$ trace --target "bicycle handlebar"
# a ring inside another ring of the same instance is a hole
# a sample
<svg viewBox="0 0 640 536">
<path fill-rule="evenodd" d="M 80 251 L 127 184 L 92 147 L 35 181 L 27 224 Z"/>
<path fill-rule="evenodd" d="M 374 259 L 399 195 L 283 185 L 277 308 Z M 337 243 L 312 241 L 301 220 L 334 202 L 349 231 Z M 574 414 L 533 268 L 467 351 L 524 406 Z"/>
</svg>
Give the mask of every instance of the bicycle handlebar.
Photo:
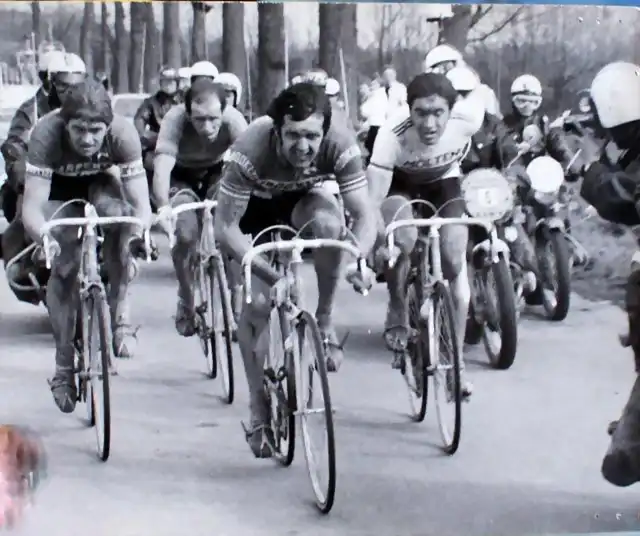
<svg viewBox="0 0 640 536">
<path fill-rule="evenodd" d="M 72 227 L 95 228 L 99 226 L 105 226 L 127 224 L 135 225 L 145 230 L 143 236 L 147 252 L 151 250 L 150 235 L 149 231 L 145 227 L 144 221 L 139 218 L 130 216 L 114 216 L 102 217 L 89 215 L 85 217 L 78 217 L 62 218 L 51 220 L 44 225 L 41 230 L 45 255 L 46 267 L 50 270 L 52 261 L 52 256 L 49 248 L 51 231 L 56 228 L 67 227 Z M 147 262 L 150 262 L 149 254 L 147 254 Z"/>
<path fill-rule="evenodd" d="M 202 201 L 185 203 L 171 208 L 171 210 L 157 216 L 154 223 L 157 223 L 165 219 L 171 226 L 171 231 L 169 234 L 169 244 L 172 249 L 175 243 L 174 230 L 174 220 L 179 214 L 191 211 L 202 210 L 211 210 L 217 207 L 218 202 L 213 200 L 206 199 Z"/>
<path fill-rule="evenodd" d="M 431 218 L 399 220 L 393 222 L 386 226 L 385 233 L 387 244 L 387 248 L 393 252 L 395 245 L 395 238 L 394 233 L 397 229 L 409 227 L 420 228 L 430 228 L 435 227 L 438 231 L 442 226 L 450 225 L 481 226 L 488 234 L 494 229 L 494 225 L 490 221 L 481 218 L 459 217 L 446 218 L 435 217 Z"/>
<path fill-rule="evenodd" d="M 351 243 L 336 239 L 307 239 L 295 238 L 290 240 L 282 240 L 270 242 L 253 247 L 247 252 L 242 260 L 242 266 L 244 273 L 244 282 L 246 298 L 246 303 L 250 304 L 252 300 L 251 270 L 254 259 L 258 256 L 273 251 L 287 252 L 296 251 L 300 254 L 303 250 L 310 249 L 314 250 L 316 249 L 327 248 L 340 249 L 355 256 L 357 260 L 358 271 L 363 275 L 366 268 L 366 261 L 362 253 L 356 246 Z M 368 291 L 362 290 L 363 295 L 367 295 Z"/>
</svg>

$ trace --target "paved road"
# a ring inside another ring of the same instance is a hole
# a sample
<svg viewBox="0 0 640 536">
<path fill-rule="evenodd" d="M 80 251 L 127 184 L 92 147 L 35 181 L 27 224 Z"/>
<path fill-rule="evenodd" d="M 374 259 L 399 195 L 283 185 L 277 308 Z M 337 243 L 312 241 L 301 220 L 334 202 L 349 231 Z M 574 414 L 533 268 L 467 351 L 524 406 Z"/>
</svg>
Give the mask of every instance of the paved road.
<svg viewBox="0 0 640 536">
<path fill-rule="evenodd" d="M 175 536 L 187 530 L 191 536 L 225 536 L 302 535 L 461 536 L 627 530 L 639 527 L 637 491 L 612 488 L 599 476 L 600 461 L 609 441 L 604 431 L 610 419 L 617 416 L 633 379 L 632 358 L 616 345 L 616 334 L 622 324 L 621 313 L 604 304 L 590 304 L 576 299 L 568 319 L 561 326 L 527 318 L 522 323 L 520 353 L 512 370 L 498 373 L 478 364 L 471 365 L 477 393 L 465 408 L 461 450 L 452 458 L 442 456 L 437 447 L 438 433 L 433 413 L 422 425 L 408 422 L 404 383 L 390 368 L 389 357 L 381 347 L 380 326 L 384 311 L 384 291 L 379 287 L 367 299 L 346 291 L 340 296 L 336 314 L 340 327 L 351 330 L 348 359 L 338 375 L 332 375 L 332 389 L 337 415 L 339 481 L 337 503 L 329 517 L 319 518 L 311 504 L 311 492 L 301 455 L 288 470 L 250 456 L 238 422 L 246 417 L 247 398 L 240 358 L 236 356 L 240 390 L 236 404 L 227 408 L 216 399 L 216 385 L 203 377 L 204 364 L 197 341 L 178 338 L 172 327 L 175 286 L 167 257 L 146 269 L 134 289 L 135 316 L 142 324 L 138 359 L 119 364 L 119 374 L 114 383 L 114 429 L 112 457 L 105 466 L 94 458 L 94 434 L 82 425 L 83 407 L 72 417 L 55 410 L 45 379 L 52 369 L 53 351 L 44 310 L 17 304 L 2 281 L 0 288 L 0 412 L 2 419 L 30 425 L 42 433 L 50 454 L 50 476 L 21 534 L 32 536 L 123 536 L 136 535 Z M 482 354 L 475 349 L 469 355 L 482 361 Z"/>
</svg>

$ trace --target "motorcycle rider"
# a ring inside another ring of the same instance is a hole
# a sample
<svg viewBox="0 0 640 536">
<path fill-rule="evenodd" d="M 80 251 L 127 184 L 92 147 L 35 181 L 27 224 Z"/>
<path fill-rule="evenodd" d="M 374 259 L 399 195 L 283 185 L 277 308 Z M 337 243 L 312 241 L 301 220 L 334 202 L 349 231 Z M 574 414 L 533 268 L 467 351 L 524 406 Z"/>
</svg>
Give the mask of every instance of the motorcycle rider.
<svg viewBox="0 0 640 536">
<path fill-rule="evenodd" d="M 153 177 L 153 165 L 154 153 L 161 122 L 169 109 L 180 102 L 180 98 L 178 90 L 178 74 L 176 70 L 171 68 L 162 68 L 159 74 L 159 90 L 154 94 L 144 100 L 134 116 L 134 125 L 140 137 L 143 153 L 143 160 L 150 188 Z"/>
<path fill-rule="evenodd" d="M 7 137 L 0 149 L 5 162 L 5 169 L 7 176 L 7 180 L 2 187 L 2 208 L 6 218 L 10 223 L 15 218 L 18 204 L 18 198 L 22 193 L 24 181 L 24 170 L 27 147 L 28 137 L 33 126 L 39 118 L 60 106 L 60 102 L 57 94 L 51 83 L 51 76 L 65 66 L 63 51 L 53 50 L 40 55 L 38 63 L 38 75 L 42 83 L 34 96 L 27 100 L 17 109 L 11 122 Z"/>
<path fill-rule="evenodd" d="M 216 66 L 212 63 L 208 61 L 200 61 L 193 64 L 190 69 L 190 86 L 197 80 L 201 78 L 208 78 L 212 80 L 212 81 L 219 75 L 219 71 Z"/>
<path fill-rule="evenodd" d="M 466 174 L 473 170 L 481 168 L 493 168 L 503 171 L 507 177 L 511 180 L 516 188 L 528 184 L 528 178 L 524 166 L 516 162 L 512 163 L 518 155 L 518 147 L 502 120 L 498 117 L 485 111 L 482 127 L 472 136 L 469 150 L 461 163 L 462 172 Z M 524 272 L 523 277 L 523 282 L 525 293 L 531 292 L 536 288 L 538 271 L 534 248 L 522 223 L 512 222 L 518 234 L 517 238 L 509 244 L 512 256 Z M 458 93 L 462 101 L 475 91 L 481 82 L 476 73 L 466 65 L 460 65 L 450 70 L 446 75 Z M 470 240 L 470 246 L 478 242 Z M 470 230 L 471 235 L 476 231 Z"/>
<path fill-rule="evenodd" d="M 637 97 L 640 91 L 640 66 L 626 62 L 613 62 L 602 68 L 595 77 L 590 87 L 590 96 L 599 126 L 606 130 L 617 150 L 600 150 L 595 141 L 584 137 L 581 158 L 584 163 L 581 196 L 594 207 L 603 219 L 619 224 L 630 226 L 640 225 L 640 101 Z M 602 462 L 602 473 L 605 479 L 616 486 L 627 486 L 640 481 L 640 460 L 638 456 L 640 440 L 640 376 L 637 376 L 621 418 L 609 427 L 612 434 L 611 444 Z M 631 347 L 634 354 L 636 373 L 640 373 L 640 250 L 635 252 L 631 260 L 631 268 L 626 287 L 626 308 L 628 319 L 628 333 L 620 339 L 624 346 Z"/>
<path fill-rule="evenodd" d="M 225 89 L 227 97 L 227 106 L 232 106 L 235 108 L 240 108 L 240 104 L 242 101 L 242 92 L 243 88 L 242 83 L 236 75 L 230 72 L 221 72 L 215 79 L 216 83 L 221 84 Z"/>
<path fill-rule="evenodd" d="M 467 65 L 461 52 L 450 45 L 446 44 L 442 44 L 433 48 L 426 56 L 424 62 L 424 72 L 438 72 L 444 75 L 450 70 L 457 66 Z M 499 101 L 494 91 L 487 85 L 481 82 L 479 86 L 474 90 L 477 94 L 482 96 L 487 111 L 493 115 L 502 118 Z"/>
<path fill-rule="evenodd" d="M 190 81 L 191 77 L 191 67 L 182 67 L 177 70 L 178 78 L 178 92 L 181 103 L 184 101 L 184 97 L 191 83 Z"/>
</svg>

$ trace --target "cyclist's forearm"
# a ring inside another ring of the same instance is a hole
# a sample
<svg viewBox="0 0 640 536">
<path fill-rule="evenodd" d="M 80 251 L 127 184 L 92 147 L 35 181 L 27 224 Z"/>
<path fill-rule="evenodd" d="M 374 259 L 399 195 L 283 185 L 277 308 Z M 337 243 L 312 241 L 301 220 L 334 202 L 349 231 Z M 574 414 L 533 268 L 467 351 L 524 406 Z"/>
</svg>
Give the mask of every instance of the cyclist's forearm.
<svg viewBox="0 0 640 536">
<path fill-rule="evenodd" d="M 378 232 L 378 226 L 377 219 L 374 212 L 368 210 L 365 214 L 354 215 L 354 218 L 352 231 L 355 236 L 356 244 L 360 249 L 363 255 L 367 256 L 373 248 L 375 243 Z"/>
<path fill-rule="evenodd" d="M 32 238 L 36 243 L 41 243 L 40 231 L 46 222 L 44 211 L 44 205 L 29 199 L 25 196 L 23 199 L 22 222 L 28 236 Z"/>
<path fill-rule="evenodd" d="M 169 204 L 170 198 L 170 187 L 171 173 L 177 160 L 171 156 L 163 154 L 157 154 L 154 160 L 154 175 L 152 185 L 152 191 L 154 198 L 157 202 L 158 206 L 164 206 Z"/>
<path fill-rule="evenodd" d="M 225 230 L 221 235 L 221 244 L 227 254 L 236 262 L 240 264 L 244 257 L 251 247 L 250 238 L 243 234 L 238 225 L 234 225 Z M 252 269 L 253 274 L 269 286 L 273 285 L 282 277 L 270 265 L 263 257 L 256 257 L 253 262 Z"/>
<path fill-rule="evenodd" d="M 148 183 L 147 182 L 146 175 L 142 175 L 139 177 L 131 179 L 125 182 L 125 186 L 128 198 L 134 210 L 134 215 L 142 220 L 147 228 L 151 227 L 152 217 L 153 217 L 149 199 Z"/>
</svg>

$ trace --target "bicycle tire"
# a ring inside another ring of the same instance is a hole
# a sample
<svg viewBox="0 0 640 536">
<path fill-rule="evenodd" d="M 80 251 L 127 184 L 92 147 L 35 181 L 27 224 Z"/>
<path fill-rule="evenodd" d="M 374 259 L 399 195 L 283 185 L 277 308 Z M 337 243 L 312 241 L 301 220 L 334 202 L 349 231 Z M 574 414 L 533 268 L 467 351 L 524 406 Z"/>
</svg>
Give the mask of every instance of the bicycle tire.
<svg viewBox="0 0 640 536">
<path fill-rule="evenodd" d="M 227 282 L 222 260 L 214 258 L 210 260 L 207 270 L 209 297 L 209 305 L 211 325 L 209 342 L 212 362 L 216 364 L 215 368 L 216 376 L 221 372 L 223 393 L 222 400 L 227 404 L 232 404 L 234 400 L 234 375 L 232 341 L 232 327 L 230 299 Z M 222 313 L 222 327 L 216 320 L 216 309 Z"/>
<path fill-rule="evenodd" d="M 336 487 L 336 463 L 335 436 L 332 406 L 322 336 L 314 317 L 306 311 L 302 311 L 299 316 L 296 328 L 298 335 L 298 341 L 300 345 L 300 366 L 304 363 L 303 349 L 306 336 L 307 328 L 311 338 L 312 349 L 315 355 L 312 362 L 316 365 L 309 368 L 309 372 L 317 371 L 320 381 L 320 386 L 324 402 L 323 413 L 325 417 L 328 472 L 326 491 L 320 489 L 318 479 L 314 476 L 312 467 L 313 455 L 310 451 L 310 445 L 309 436 L 306 425 L 305 409 L 298 407 L 298 412 L 300 416 L 301 430 L 308 471 L 315 496 L 316 505 L 321 513 L 326 514 L 330 512 L 334 504 Z M 311 381 L 308 391 L 313 392 L 313 386 Z M 301 378 L 305 370 L 300 370 Z M 303 386 L 297 386 L 300 390 Z"/>
<path fill-rule="evenodd" d="M 271 417 L 271 425 L 274 436 L 274 444 L 275 458 L 282 466 L 287 467 L 291 465 L 295 457 L 296 427 L 295 413 L 297 408 L 295 374 L 292 351 L 285 349 L 282 326 L 285 319 L 284 312 L 274 307 L 271 311 L 269 319 L 269 349 L 265 366 L 265 394 L 270 407 Z M 282 371 L 281 377 L 276 376 Z M 268 370 L 273 371 L 271 375 Z"/>
<path fill-rule="evenodd" d="M 86 404 L 87 420 L 86 424 L 89 428 L 95 426 L 95 417 L 93 409 L 92 399 L 88 395 L 88 371 L 86 363 L 87 347 L 86 341 L 84 334 L 88 332 L 87 320 L 88 316 L 85 312 L 85 300 L 80 300 L 76 315 L 75 329 L 73 342 L 75 354 L 74 365 L 75 365 L 77 392 L 77 401 Z"/>
<path fill-rule="evenodd" d="M 197 334 L 206 362 L 207 369 L 205 374 L 209 378 L 214 380 L 217 376 L 217 362 L 214 355 L 214 351 L 211 347 L 211 331 L 213 328 L 208 323 L 208 314 L 212 309 L 210 302 L 212 283 L 204 264 L 198 258 L 194 282 L 194 291 L 196 299 L 196 304 L 195 309 L 197 325 Z"/>
<path fill-rule="evenodd" d="M 433 286 L 433 291 L 429 299 L 433 299 L 433 310 L 434 324 L 438 321 L 440 308 L 443 309 L 445 322 L 449 325 L 450 342 L 449 347 L 453 354 L 452 365 L 446 379 L 445 386 L 448 395 L 452 397 L 455 412 L 453 428 L 453 433 L 445 428 L 443 413 L 443 404 L 449 400 L 442 400 L 442 396 L 439 392 L 438 370 L 441 357 L 439 339 L 435 341 L 435 334 L 430 332 L 430 358 L 438 422 L 443 443 L 443 451 L 449 455 L 453 455 L 458 449 L 460 441 L 462 420 L 461 416 L 462 404 L 462 394 L 460 370 L 460 361 L 461 357 L 458 348 L 456 338 L 456 327 L 453 304 L 448 286 L 443 281 L 436 281 Z"/>
<path fill-rule="evenodd" d="M 414 277 L 407 283 L 407 305 L 409 309 L 409 329 L 416 332 L 416 336 L 410 336 L 407 351 L 411 361 L 410 363 L 405 362 L 402 371 L 408 389 L 409 401 L 412 410 L 411 419 L 415 422 L 423 422 L 426 415 L 429 389 L 429 378 L 428 369 L 429 365 L 428 344 L 428 334 L 427 327 L 420 315 L 422 291 L 419 278 Z M 408 377 L 409 368 L 414 382 Z M 421 376 L 416 375 L 419 370 Z"/>
<path fill-rule="evenodd" d="M 86 343 L 88 364 L 87 368 L 89 373 L 88 382 L 88 398 L 95 421 L 96 439 L 99 459 L 104 462 L 108 460 L 110 453 L 111 431 L 110 384 L 109 370 L 111 346 L 111 334 L 109 318 L 109 311 L 103 291 L 99 288 L 92 288 L 87 296 L 85 312 L 89 313 L 87 320 L 87 339 Z M 101 401 L 102 411 L 96 411 Z M 96 334 L 98 338 L 96 342 L 94 338 Z M 94 346 L 97 341 L 99 347 Z"/>
</svg>

